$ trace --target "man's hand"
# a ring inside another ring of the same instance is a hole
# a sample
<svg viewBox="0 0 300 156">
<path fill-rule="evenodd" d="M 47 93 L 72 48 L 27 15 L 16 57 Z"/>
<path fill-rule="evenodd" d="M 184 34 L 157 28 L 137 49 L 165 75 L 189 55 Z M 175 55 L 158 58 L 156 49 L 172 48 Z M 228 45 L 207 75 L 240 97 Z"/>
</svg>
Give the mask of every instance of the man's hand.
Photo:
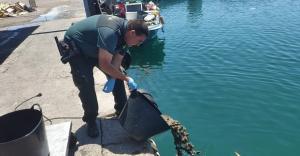
<svg viewBox="0 0 300 156">
<path fill-rule="evenodd" d="M 116 62 L 120 62 L 118 61 L 122 60 L 120 55 L 119 57 L 117 53 L 117 57 L 113 58 L 113 57 L 114 56 L 107 51 L 108 50 L 102 49 L 100 47 L 98 56 L 99 64 L 100 69 L 104 71 L 104 72 L 112 77 L 112 79 L 119 79 L 125 81 L 126 81 L 130 91 L 133 91 L 137 89 L 137 85 L 132 78 L 125 75 L 119 70 L 120 69 L 114 66 L 116 65 L 121 65 L 117 63 Z M 104 88 L 105 89 L 107 89 L 107 91 L 113 90 L 114 82 L 113 80 L 109 80 L 106 84 Z M 112 64 L 112 62 L 114 62 L 116 63 Z M 102 91 L 106 92 L 105 90 Z M 111 60 L 115 60 L 113 61 Z"/>
<path fill-rule="evenodd" d="M 121 57 L 117 56 L 114 60 L 113 57 L 113 55 L 106 50 L 101 48 L 99 49 L 98 58 L 99 66 L 101 70 L 105 73 L 109 75 L 113 78 L 123 80 L 123 81 L 126 80 L 126 76 L 119 70 L 119 67 L 115 67 L 121 64 L 117 61 L 122 60 Z M 117 53 L 116 55 L 118 55 Z"/>
<path fill-rule="evenodd" d="M 137 89 L 137 85 L 131 77 L 127 77 L 127 84 L 130 91 L 138 90 Z"/>
</svg>

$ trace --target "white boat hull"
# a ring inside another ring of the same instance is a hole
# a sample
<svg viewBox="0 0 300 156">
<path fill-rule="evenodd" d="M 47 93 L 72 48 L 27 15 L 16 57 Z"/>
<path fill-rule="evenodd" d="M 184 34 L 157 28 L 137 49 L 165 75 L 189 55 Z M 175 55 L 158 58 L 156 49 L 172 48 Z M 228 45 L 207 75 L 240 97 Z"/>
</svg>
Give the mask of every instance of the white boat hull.
<svg viewBox="0 0 300 156">
<path fill-rule="evenodd" d="M 148 40 L 149 39 L 151 39 L 156 37 L 157 36 L 157 32 L 161 29 L 162 29 L 163 25 L 161 24 L 155 24 L 157 25 L 152 25 L 148 26 L 149 32 Z"/>
</svg>

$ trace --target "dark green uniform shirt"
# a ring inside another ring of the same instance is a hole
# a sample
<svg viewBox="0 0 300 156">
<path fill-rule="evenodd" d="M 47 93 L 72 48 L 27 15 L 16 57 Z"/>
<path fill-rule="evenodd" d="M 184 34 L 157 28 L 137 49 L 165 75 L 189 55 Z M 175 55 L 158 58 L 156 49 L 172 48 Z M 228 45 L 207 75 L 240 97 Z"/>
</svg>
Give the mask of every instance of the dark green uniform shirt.
<svg viewBox="0 0 300 156">
<path fill-rule="evenodd" d="M 76 46 L 80 49 L 81 53 L 88 57 L 98 58 L 98 49 L 101 48 L 105 49 L 114 56 L 117 53 L 124 55 L 125 50 L 123 49 L 126 44 L 124 40 L 124 36 L 127 28 L 127 21 L 121 18 L 115 16 L 107 15 L 95 15 L 87 18 L 74 24 L 69 28 L 65 34 L 65 38 L 73 40 L 76 44 Z"/>
</svg>

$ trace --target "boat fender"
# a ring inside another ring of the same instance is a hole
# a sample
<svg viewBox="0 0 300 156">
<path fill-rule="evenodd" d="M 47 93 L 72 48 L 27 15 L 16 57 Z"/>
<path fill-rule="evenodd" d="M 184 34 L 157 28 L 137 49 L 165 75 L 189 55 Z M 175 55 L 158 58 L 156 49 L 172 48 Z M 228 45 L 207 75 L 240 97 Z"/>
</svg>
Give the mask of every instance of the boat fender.
<svg viewBox="0 0 300 156">
<path fill-rule="evenodd" d="M 148 15 L 143 19 L 148 22 L 149 21 L 153 20 L 155 17 L 156 16 L 151 14 L 149 15 Z"/>
<path fill-rule="evenodd" d="M 165 24 L 164 18 L 161 16 L 159 18 L 161 24 Z"/>
</svg>

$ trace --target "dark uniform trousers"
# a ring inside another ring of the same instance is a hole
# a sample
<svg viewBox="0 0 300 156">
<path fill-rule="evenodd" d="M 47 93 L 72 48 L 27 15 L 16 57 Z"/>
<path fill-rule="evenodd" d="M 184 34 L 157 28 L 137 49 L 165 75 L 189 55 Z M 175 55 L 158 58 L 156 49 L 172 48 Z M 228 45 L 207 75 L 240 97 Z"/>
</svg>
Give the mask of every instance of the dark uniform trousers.
<svg viewBox="0 0 300 156">
<path fill-rule="evenodd" d="M 84 109 L 84 115 L 82 119 L 84 122 L 92 121 L 96 120 L 98 113 L 98 104 L 95 89 L 93 73 L 93 68 L 96 66 L 98 69 L 98 60 L 94 58 L 89 58 L 82 55 L 77 55 L 71 59 L 69 63 L 71 67 L 71 72 L 75 86 L 79 89 L 79 96 L 81 100 L 83 109 Z M 122 80 L 117 79 L 113 90 L 115 105 L 114 107 L 116 111 L 120 113 L 124 106 L 127 100 L 127 98 L 124 83 Z M 102 91 L 102 88 L 97 88 L 97 91 Z"/>
</svg>

